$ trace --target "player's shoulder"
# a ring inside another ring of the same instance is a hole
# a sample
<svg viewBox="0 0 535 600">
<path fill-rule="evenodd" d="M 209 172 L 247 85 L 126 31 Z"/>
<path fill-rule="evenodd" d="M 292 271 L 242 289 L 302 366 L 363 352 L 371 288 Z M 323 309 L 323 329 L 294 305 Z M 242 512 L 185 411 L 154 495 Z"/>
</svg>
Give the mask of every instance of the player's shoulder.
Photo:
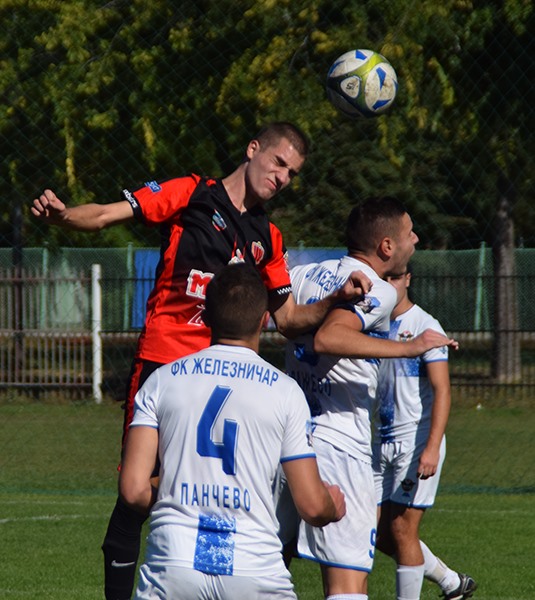
<svg viewBox="0 0 535 600">
<path fill-rule="evenodd" d="M 435 317 L 415 303 L 407 312 L 402 315 L 404 321 L 411 321 L 416 329 L 420 332 L 424 331 L 426 329 L 433 329 L 437 331 L 443 332 L 444 330 L 440 322 Z"/>
<path fill-rule="evenodd" d="M 294 266 L 290 271 L 290 276 L 293 294 L 297 302 L 301 304 L 314 302 L 329 294 L 343 284 L 347 277 L 339 273 L 338 269 L 340 261 L 337 259 L 331 259 L 321 262 L 317 262 Z"/>
</svg>

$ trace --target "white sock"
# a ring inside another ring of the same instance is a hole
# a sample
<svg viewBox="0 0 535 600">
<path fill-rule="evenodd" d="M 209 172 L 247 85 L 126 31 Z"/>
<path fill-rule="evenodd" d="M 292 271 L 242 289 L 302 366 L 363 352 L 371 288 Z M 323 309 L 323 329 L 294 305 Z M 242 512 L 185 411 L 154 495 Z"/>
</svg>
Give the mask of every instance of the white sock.
<svg viewBox="0 0 535 600">
<path fill-rule="evenodd" d="M 337 594 L 335 595 L 331 595 L 327 596 L 325 600 L 368 600 L 368 595 L 366 594 Z"/>
<path fill-rule="evenodd" d="M 420 540 L 420 544 L 424 559 L 424 574 L 425 578 L 439 585 L 442 590 L 446 592 L 454 591 L 460 584 L 460 579 L 457 573 L 448 567 L 441 559 L 434 555 L 424 542 Z"/>
<path fill-rule="evenodd" d="M 424 564 L 415 566 L 397 565 L 396 578 L 397 600 L 419 600 L 424 576 Z"/>
</svg>

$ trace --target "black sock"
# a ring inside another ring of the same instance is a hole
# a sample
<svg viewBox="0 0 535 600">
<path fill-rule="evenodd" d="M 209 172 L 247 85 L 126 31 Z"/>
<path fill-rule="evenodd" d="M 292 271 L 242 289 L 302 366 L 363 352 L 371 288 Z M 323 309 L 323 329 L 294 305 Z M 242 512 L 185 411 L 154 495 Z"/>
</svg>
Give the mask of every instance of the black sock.
<svg viewBox="0 0 535 600">
<path fill-rule="evenodd" d="M 135 511 L 129 507 L 118 498 L 110 519 L 108 527 L 102 547 L 104 555 L 105 579 L 105 600 L 126 600 L 131 598 L 136 572 L 136 567 L 140 549 L 141 535 L 142 526 L 147 517 Z"/>
</svg>

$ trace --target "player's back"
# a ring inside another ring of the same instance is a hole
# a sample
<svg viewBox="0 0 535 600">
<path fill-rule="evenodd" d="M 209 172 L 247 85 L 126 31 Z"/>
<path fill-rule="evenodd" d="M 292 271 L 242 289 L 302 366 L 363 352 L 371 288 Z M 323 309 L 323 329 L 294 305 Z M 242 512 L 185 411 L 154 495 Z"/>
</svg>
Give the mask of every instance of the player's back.
<svg viewBox="0 0 535 600">
<path fill-rule="evenodd" d="M 161 466 L 158 499 L 152 511 L 147 561 L 153 564 L 174 564 L 213 574 L 258 575 L 283 571 L 271 490 L 271 484 L 280 461 L 315 455 L 308 444 L 306 430 L 309 413 L 303 394 L 293 380 L 246 348 L 217 345 L 158 369 L 147 381 L 138 398 L 135 423 L 148 425 L 155 416 L 158 422 Z"/>
</svg>

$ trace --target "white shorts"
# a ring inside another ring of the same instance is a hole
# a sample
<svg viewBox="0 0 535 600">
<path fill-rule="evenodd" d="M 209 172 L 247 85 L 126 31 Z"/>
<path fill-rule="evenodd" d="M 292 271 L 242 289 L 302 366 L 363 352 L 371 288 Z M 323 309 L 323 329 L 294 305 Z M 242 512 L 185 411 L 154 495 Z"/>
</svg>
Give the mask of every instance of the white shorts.
<svg viewBox="0 0 535 600">
<path fill-rule="evenodd" d="M 272 600 L 297 600 L 289 574 L 285 576 L 266 576 L 250 577 L 206 574 L 194 569 L 176 566 L 156 567 L 143 564 L 140 569 L 139 578 L 134 600 L 167 600 L 171 599 L 190 600 L 228 600 L 245 599 Z"/>
<path fill-rule="evenodd" d="M 428 508 L 433 506 L 438 488 L 442 467 L 446 453 L 446 441 L 444 436 L 441 443 L 439 462 L 435 475 L 426 479 L 418 479 L 417 474 L 420 456 L 426 445 L 427 439 L 414 446 L 414 439 L 404 439 L 394 442 L 374 444 L 373 450 L 374 460 L 373 464 L 377 498 L 379 503 L 388 501 L 416 508 Z"/>
<path fill-rule="evenodd" d="M 299 529 L 298 552 L 299 556 L 318 562 L 324 565 L 370 572 L 374 563 L 377 508 L 372 465 L 353 457 L 322 440 L 315 438 L 314 443 L 321 479 L 331 484 L 337 484 L 345 495 L 346 515 L 339 521 L 320 528 L 311 526 L 302 521 Z"/>
</svg>

